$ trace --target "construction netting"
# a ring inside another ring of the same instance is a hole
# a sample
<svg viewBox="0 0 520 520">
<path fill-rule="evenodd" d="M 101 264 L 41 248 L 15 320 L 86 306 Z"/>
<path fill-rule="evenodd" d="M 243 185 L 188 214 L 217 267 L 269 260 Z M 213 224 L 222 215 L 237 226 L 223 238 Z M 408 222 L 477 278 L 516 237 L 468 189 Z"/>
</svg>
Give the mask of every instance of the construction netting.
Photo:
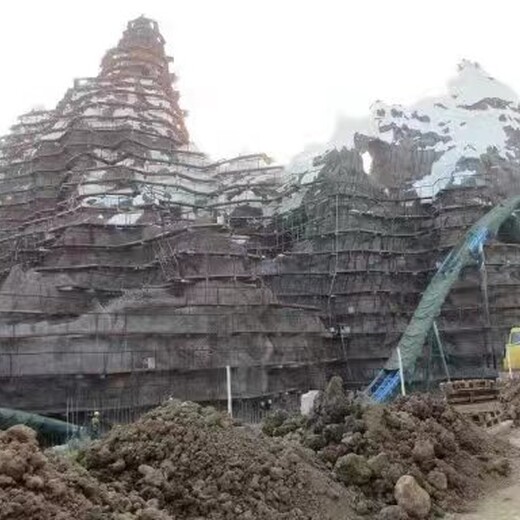
<svg viewBox="0 0 520 520">
<path fill-rule="evenodd" d="M 64 443 L 72 437 L 81 434 L 81 429 L 74 425 L 66 422 L 32 413 L 16 410 L 4 408 L 0 408 L 0 430 L 5 430 L 17 424 L 23 424 L 33 429 L 37 433 L 39 440 L 45 444 L 55 444 Z"/>
<path fill-rule="evenodd" d="M 520 196 L 515 196 L 496 206 L 475 223 L 446 258 L 424 292 L 419 304 L 416 309 L 397 346 L 393 351 L 385 366 L 385 370 L 399 370 L 399 354 L 404 370 L 412 370 L 422 353 L 423 346 L 436 318 L 440 313 L 441 308 L 452 286 L 458 279 L 462 269 L 467 266 L 477 264 L 483 261 L 483 246 L 487 241 L 496 237 L 504 222 L 512 230 L 520 227 L 517 223 L 512 222 L 511 215 L 516 220 L 515 210 L 520 207 Z"/>
</svg>

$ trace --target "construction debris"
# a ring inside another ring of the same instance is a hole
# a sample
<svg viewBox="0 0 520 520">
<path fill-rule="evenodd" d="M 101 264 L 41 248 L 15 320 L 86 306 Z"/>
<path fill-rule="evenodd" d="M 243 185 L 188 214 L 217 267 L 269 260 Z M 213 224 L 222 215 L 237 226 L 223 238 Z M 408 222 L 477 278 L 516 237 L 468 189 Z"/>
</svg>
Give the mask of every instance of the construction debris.
<svg viewBox="0 0 520 520">
<path fill-rule="evenodd" d="M 263 426 L 266 434 L 289 436 L 315 451 L 336 478 L 358 494 L 355 506 L 358 513 L 374 515 L 379 514 L 381 518 L 398 518 L 413 506 L 417 518 L 427 518 L 429 514 L 437 514 L 444 511 L 461 509 L 466 501 L 475 499 L 489 476 L 503 476 L 509 473 L 509 463 L 504 457 L 506 448 L 441 399 L 428 395 L 403 398 L 389 406 L 377 406 L 362 404 L 351 394 L 344 394 L 341 378 L 334 377 L 316 402 L 314 412 L 309 418 L 284 417 L 281 413 L 274 414 Z"/>
</svg>

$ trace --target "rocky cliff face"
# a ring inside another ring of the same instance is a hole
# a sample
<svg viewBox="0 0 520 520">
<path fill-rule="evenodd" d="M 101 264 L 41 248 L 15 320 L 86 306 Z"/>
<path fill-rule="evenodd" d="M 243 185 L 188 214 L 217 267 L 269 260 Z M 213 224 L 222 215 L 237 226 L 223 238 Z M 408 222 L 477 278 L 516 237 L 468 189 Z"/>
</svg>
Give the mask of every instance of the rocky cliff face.
<svg viewBox="0 0 520 520">
<path fill-rule="evenodd" d="M 331 144 L 339 149 L 322 154 L 330 145 L 317 145 L 296 158 L 285 170 L 261 153 L 214 162 L 191 145 L 158 24 L 143 17 L 130 22 L 119 44 L 105 55 L 98 77 L 77 80 L 54 110 L 28 113 L 0 143 L 0 240 L 2 244 L 0 302 L 0 397 L 5 406 L 54 411 L 135 408 L 155 404 L 169 394 L 200 401 L 223 401 L 226 397 L 226 366 L 231 366 L 233 396 L 252 414 L 265 398 L 297 401 L 298 394 L 321 385 L 332 374 L 340 374 L 353 385 L 362 385 L 381 367 L 407 323 L 435 267 L 467 228 L 518 181 L 520 109 L 516 95 L 473 64 L 465 61 L 445 94 L 406 108 L 376 103 L 367 119 L 340 123 Z M 520 303 L 510 296 L 520 281 L 516 246 L 496 244 L 488 248 L 487 305 L 483 301 L 479 271 L 472 272 L 452 291 L 438 323 L 455 368 L 494 369 L 504 332 L 513 323 Z"/>
<path fill-rule="evenodd" d="M 446 93 L 437 97 L 425 99 L 409 107 L 386 105 L 380 102 L 374 104 L 371 111 L 372 135 L 378 140 L 406 151 L 412 149 L 420 160 L 410 157 L 410 165 L 402 175 L 392 163 L 388 172 L 388 161 L 380 161 L 381 145 L 372 147 L 374 158 L 374 173 L 382 182 L 409 181 L 420 197 L 434 196 L 447 187 L 469 183 L 474 176 L 483 172 L 481 155 L 490 154 L 517 164 L 520 157 L 520 151 L 518 139 L 520 128 L 520 107 L 518 95 L 511 89 L 487 74 L 477 63 L 464 61 L 459 65 L 457 75 L 448 83 Z"/>
<path fill-rule="evenodd" d="M 487 160 L 507 161 L 510 168 L 518 169 L 520 157 L 520 101 L 518 95 L 510 88 L 489 75 L 479 64 L 465 60 L 459 64 L 456 75 L 448 82 L 445 92 L 437 96 L 423 99 L 410 106 L 390 105 L 380 101 L 374 103 L 367 118 L 353 120 L 346 118 L 340 120 L 330 142 L 323 145 L 314 145 L 312 149 L 295 158 L 292 165 L 295 172 L 308 169 L 311 157 L 331 147 L 345 146 L 356 149 L 362 154 L 368 152 L 370 157 L 366 156 L 366 168 L 379 182 L 388 187 L 409 186 L 420 198 L 431 198 L 445 188 L 469 183 L 486 173 Z"/>
<path fill-rule="evenodd" d="M 238 404 L 281 395 L 290 400 L 300 391 L 321 385 L 329 366 L 335 363 L 339 352 L 324 345 L 325 330 L 316 309 L 281 302 L 260 278 L 265 239 L 275 203 L 280 197 L 281 169 L 261 153 L 214 162 L 190 144 L 172 73 L 157 23 L 142 17 L 130 22 L 117 46 L 106 53 L 97 77 L 76 80 L 54 111 L 25 114 L 0 143 L 0 240 L 3 244 L 0 328 L 0 394 L 4 406 L 59 412 L 72 407 L 80 411 L 95 408 L 116 410 L 154 405 L 169 395 L 205 401 L 226 400 L 226 365 L 232 368 L 232 392 Z"/>
<path fill-rule="evenodd" d="M 363 172 L 358 172 L 359 187 L 345 200 L 343 188 L 335 187 L 336 199 L 330 197 L 328 223 L 337 237 L 356 236 L 355 243 L 343 244 L 350 257 L 372 258 L 370 263 L 353 263 L 364 268 L 364 273 L 342 264 L 340 250 L 333 277 L 336 289 L 331 289 L 336 305 L 336 320 L 348 333 L 343 340 L 348 346 L 351 368 L 355 366 L 354 358 L 362 354 L 364 368 L 371 365 L 368 350 L 363 351 L 362 345 L 378 343 L 380 353 L 399 336 L 410 317 L 426 284 L 439 263 L 469 227 L 495 203 L 519 190 L 519 100 L 515 92 L 489 75 L 476 63 L 463 61 L 442 95 L 422 100 L 410 106 L 388 105 L 380 101 L 373 104 L 367 120 L 341 120 L 329 144 L 313 145 L 312 152 L 331 158 L 324 151 L 344 144 L 363 158 L 364 175 L 372 184 L 371 195 L 363 199 Z M 438 322 L 449 349 L 450 359 L 457 371 L 475 373 L 485 366 L 493 367 L 499 361 L 508 326 L 515 325 L 517 274 L 517 245 L 497 242 L 486 249 L 486 274 L 467 268 L 463 278 L 451 292 Z M 305 193 L 313 194 L 312 200 L 316 204 L 317 187 L 327 183 L 319 160 L 313 159 L 308 148 L 289 165 L 289 180 L 294 186 L 291 196 L 306 200 Z M 367 311 L 362 312 L 353 289 L 361 277 L 363 289 L 375 295 Z M 340 306 L 339 283 L 344 288 L 346 301 Z M 381 277 L 378 288 L 371 280 L 376 271 Z M 329 249 L 335 251 L 339 242 L 336 238 Z M 365 337 L 355 335 L 365 329 Z"/>
</svg>

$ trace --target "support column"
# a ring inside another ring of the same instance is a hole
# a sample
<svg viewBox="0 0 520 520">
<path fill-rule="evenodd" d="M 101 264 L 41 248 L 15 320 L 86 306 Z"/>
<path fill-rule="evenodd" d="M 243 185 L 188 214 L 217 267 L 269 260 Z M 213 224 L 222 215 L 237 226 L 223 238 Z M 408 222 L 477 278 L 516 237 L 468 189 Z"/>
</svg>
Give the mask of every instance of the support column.
<svg viewBox="0 0 520 520">
<path fill-rule="evenodd" d="M 232 418 L 233 414 L 232 401 L 231 380 L 231 368 L 228 364 L 226 367 L 227 393 L 227 405 L 228 413 Z"/>
<path fill-rule="evenodd" d="M 440 336 L 436 322 L 435 320 L 433 323 L 433 330 L 435 338 L 441 357 L 441 359 L 446 376 L 448 382 L 452 381 L 451 380 L 447 363 L 443 346 L 441 341 Z"/>
<path fill-rule="evenodd" d="M 403 366 L 400 347 L 398 345 L 397 350 L 399 369 L 399 371 L 401 387 L 401 395 L 405 396 L 406 394 L 405 383 Z"/>
</svg>

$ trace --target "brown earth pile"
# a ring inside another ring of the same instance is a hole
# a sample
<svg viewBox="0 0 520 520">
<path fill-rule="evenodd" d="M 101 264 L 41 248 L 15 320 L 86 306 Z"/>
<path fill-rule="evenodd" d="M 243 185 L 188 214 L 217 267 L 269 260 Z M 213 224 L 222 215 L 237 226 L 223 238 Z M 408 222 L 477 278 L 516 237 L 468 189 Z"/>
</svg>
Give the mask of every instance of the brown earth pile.
<svg viewBox="0 0 520 520">
<path fill-rule="evenodd" d="M 404 509 L 395 502 L 401 492 L 395 486 L 402 476 L 412 476 L 416 481 L 411 483 L 415 496 L 423 500 L 422 508 L 430 511 L 417 517 L 424 518 L 438 514 L 445 510 L 459 510 L 465 502 L 475 498 L 482 489 L 487 476 L 506 475 L 509 470 L 507 459 L 503 458 L 505 448 L 478 427 L 456 412 L 442 400 L 429 396 L 409 396 L 387 406 L 361 404 L 343 392 L 341 378 L 334 378 L 316 404 L 313 415 L 308 418 L 286 418 L 283 413 L 274 414 L 264 425 L 264 431 L 271 435 L 292 436 L 308 447 L 313 449 L 334 475 L 348 487 L 356 491 L 356 510 L 372 518 L 391 519 L 409 518 Z M 431 498 L 431 507 L 424 506 L 428 497 L 420 495 L 424 489 Z"/>
<path fill-rule="evenodd" d="M 85 454 L 83 462 L 91 473 L 123 495 L 134 491 L 148 506 L 146 519 L 225 519 L 242 520 L 257 519 L 282 520 L 341 518 L 352 518 L 344 506 L 339 516 L 331 512 L 330 503 L 341 501 L 338 490 L 346 496 L 345 489 L 306 462 L 296 449 L 288 447 L 287 443 L 273 440 L 245 428 L 234 425 L 230 419 L 211 408 L 205 408 L 193 403 L 173 402 L 152 411 L 132 425 L 116 428 L 104 439 L 93 444 Z M 314 470 L 318 471 L 322 491 L 317 490 Z M 128 515 L 124 518 L 130 520 L 134 516 Z"/>
<path fill-rule="evenodd" d="M 508 379 L 502 382 L 500 388 L 499 400 L 502 408 L 502 419 L 510 419 L 514 421 L 515 426 L 520 426 L 520 379 Z"/>
<path fill-rule="evenodd" d="M 72 518 L 82 520 L 103 520 L 116 519 L 120 497 L 108 490 L 80 468 L 76 468 L 65 460 L 51 455 L 44 455 L 38 445 L 35 432 L 26 426 L 18 425 L 0 433 L 0 520 L 30 519 L 47 520 L 68 520 Z"/>
<path fill-rule="evenodd" d="M 317 403 L 312 418 L 288 417 L 278 412 L 263 426 L 266 432 L 281 439 L 272 439 L 235 424 L 224 415 L 192 403 L 173 402 L 152 411 L 133 424 L 115 429 L 104 439 L 94 443 L 79 457 L 87 470 L 55 455 L 41 453 L 33 430 L 18 425 L 0 434 L 0 519 L 76 520 L 248 520 L 273 519 L 352 520 L 359 514 L 384 520 L 430 517 L 445 510 L 454 510 L 477 495 L 488 475 L 506 475 L 508 467 L 500 445 L 442 401 L 427 397 L 412 396 L 388 406 L 366 406 L 343 393 L 341 380 L 335 377 Z M 300 443 L 286 441 L 291 436 Z"/>
</svg>

